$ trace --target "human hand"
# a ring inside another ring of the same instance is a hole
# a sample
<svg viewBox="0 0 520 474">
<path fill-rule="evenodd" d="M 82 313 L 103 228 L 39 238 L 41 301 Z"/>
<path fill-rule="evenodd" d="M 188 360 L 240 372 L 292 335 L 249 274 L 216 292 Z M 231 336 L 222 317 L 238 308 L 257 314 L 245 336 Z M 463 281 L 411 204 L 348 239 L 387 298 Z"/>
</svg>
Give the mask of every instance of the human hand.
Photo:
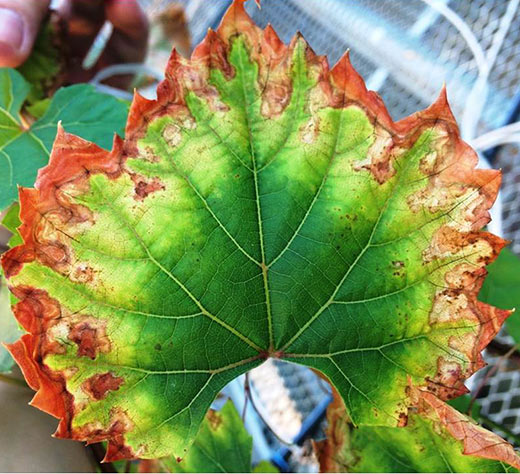
<svg viewBox="0 0 520 474">
<path fill-rule="evenodd" d="M 96 71 L 110 64 L 119 63 L 140 62 L 145 58 L 148 35 L 148 25 L 147 18 L 136 0 L 61 0 L 58 4 L 59 15 L 66 21 L 68 28 L 67 44 L 70 70 L 67 70 L 69 82 L 80 82 L 88 80 Z M 0 0 L 0 67 L 16 67 L 23 63 L 29 56 L 39 29 L 40 24 L 48 11 L 50 0 Z M 85 71 L 81 66 L 84 57 L 104 22 L 108 20 L 113 24 L 114 30 L 100 58 L 92 69 Z"/>
</svg>

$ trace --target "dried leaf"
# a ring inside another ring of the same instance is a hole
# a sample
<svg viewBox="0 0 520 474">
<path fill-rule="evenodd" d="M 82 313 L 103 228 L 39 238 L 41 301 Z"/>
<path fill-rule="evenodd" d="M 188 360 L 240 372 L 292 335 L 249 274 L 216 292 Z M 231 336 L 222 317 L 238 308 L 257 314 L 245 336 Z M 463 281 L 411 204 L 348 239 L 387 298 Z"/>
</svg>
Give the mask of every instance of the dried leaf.
<svg viewBox="0 0 520 474">
<path fill-rule="evenodd" d="M 346 55 L 330 70 L 325 58 L 315 55 L 300 35 L 284 46 L 270 26 L 264 31 L 256 27 L 236 0 L 216 33 L 211 31 L 189 61 L 173 52 L 155 102 L 134 96 L 124 140 L 116 136 L 111 153 L 59 129 L 49 165 L 40 172 L 35 189 L 20 190 L 23 245 L 10 250 L 1 260 L 18 303 L 14 314 L 29 333 L 10 348 L 37 393 L 33 404 L 61 418 L 56 436 L 89 441 L 109 440 L 107 458 L 185 456 L 214 397 L 226 383 L 272 356 L 306 365 L 323 372 L 343 396 L 352 419 L 359 425 L 397 426 L 406 417 L 412 404 L 409 383 L 447 400 L 465 392 L 464 380 L 483 365 L 481 352 L 510 313 L 476 301 L 486 268 L 506 242 L 479 229 L 486 223 L 501 180 L 498 170 L 475 170 L 477 156 L 460 138 L 444 92 L 430 108 L 394 124 L 377 94 L 368 91 Z"/>
</svg>

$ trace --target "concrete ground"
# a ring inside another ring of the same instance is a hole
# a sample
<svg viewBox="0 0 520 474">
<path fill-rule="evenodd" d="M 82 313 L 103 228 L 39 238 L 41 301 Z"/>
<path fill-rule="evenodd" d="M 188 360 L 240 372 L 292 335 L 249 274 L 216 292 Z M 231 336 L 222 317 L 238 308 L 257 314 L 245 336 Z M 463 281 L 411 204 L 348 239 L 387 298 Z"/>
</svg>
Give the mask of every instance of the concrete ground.
<svg viewBox="0 0 520 474">
<path fill-rule="evenodd" d="M 56 439 L 51 437 L 57 426 L 57 420 L 35 408 L 28 405 L 34 393 L 31 389 L 6 383 L 0 381 L 0 472 L 95 472 L 95 463 L 90 453 L 82 443 L 73 441 Z M 21 374 L 16 372 L 12 375 L 21 378 Z"/>
</svg>

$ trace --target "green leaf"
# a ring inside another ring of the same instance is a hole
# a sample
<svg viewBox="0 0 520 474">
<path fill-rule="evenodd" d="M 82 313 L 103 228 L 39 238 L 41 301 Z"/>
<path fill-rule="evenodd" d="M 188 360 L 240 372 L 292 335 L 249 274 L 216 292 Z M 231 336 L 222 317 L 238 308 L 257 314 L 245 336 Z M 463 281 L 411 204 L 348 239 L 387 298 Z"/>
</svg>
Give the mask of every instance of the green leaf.
<svg viewBox="0 0 520 474">
<path fill-rule="evenodd" d="M 479 295 L 480 300 L 503 309 L 510 309 L 514 308 L 520 311 L 520 258 L 507 248 L 500 253 L 496 260 L 488 266 L 488 276 L 486 279 Z M 514 339 L 517 344 L 520 344 L 520 315 L 517 310 L 506 322 L 507 331 Z"/>
<path fill-rule="evenodd" d="M 356 425 L 397 426 L 412 406 L 410 386 L 431 392 L 446 400 L 465 392 L 464 380 L 484 365 L 480 353 L 510 313 L 477 301 L 477 292 L 488 265 L 506 242 L 479 229 L 489 221 L 488 211 L 498 191 L 500 172 L 476 169 L 477 155 L 461 140 L 444 92 L 430 108 L 394 124 L 379 98 L 368 91 L 346 55 L 332 69 L 298 36 L 286 47 L 271 29 L 259 30 L 246 14 L 241 1 L 236 0 L 216 33 L 211 31 L 189 61 L 173 53 L 155 101 L 134 97 L 124 139 L 117 139 L 110 153 L 59 128 L 49 165 L 41 171 L 35 189 L 20 190 L 23 245 L 8 251 L 1 261 L 18 300 L 16 315 L 29 333 L 10 348 L 37 391 L 34 404 L 61 419 L 56 436 L 92 441 L 109 440 L 107 458 L 183 456 L 194 440 L 212 400 L 229 381 L 272 357 L 306 365 L 322 372 L 340 392 Z"/>
<path fill-rule="evenodd" d="M 28 105 L 26 108 L 27 112 L 32 116 L 37 119 L 41 118 L 44 115 L 51 103 L 51 98 L 47 98 L 40 100 L 31 105 Z"/>
<path fill-rule="evenodd" d="M 265 461 L 261 461 L 253 468 L 252 472 L 255 473 L 276 473 L 280 472 L 271 462 L 267 461 L 263 460 Z"/>
<path fill-rule="evenodd" d="M 328 409 L 328 418 L 327 439 L 315 444 L 321 472 L 518 472 L 520 462 L 511 445 L 493 433 L 475 424 L 473 420 L 460 413 L 432 395 L 418 392 L 418 402 L 416 408 L 410 412 L 405 427 L 371 427 L 367 426 L 356 428 L 349 422 L 343 403 L 337 396 Z"/>
<path fill-rule="evenodd" d="M 13 234 L 9 240 L 8 245 L 9 248 L 22 244 L 23 240 L 20 234 L 17 229 L 21 224 L 19 215 L 20 211 L 20 207 L 18 203 L 13 203 L 9 208 L 3 218 L 1 222 L 2 225 Z"/>
<path fill-rule="evenodd" d="M 262 472 L 275 473 L 279 472 L 274 465 L 267 461 L 261 461 L 252 469 L 251 463 L 253 440 L 246 430 L 240 417 L 232 402 L 228 401 L 220 411 L 210 410 L 205 419 L 189 453 L 183 459 L 167 458 L 152 460 L 141 460 L 139 466 L 139 472 Z M 121 461 L 115 461 L 117 467 Z"/>
<path fill-rule="evenodd" d="M 28 128 L 21 122 L 20 115 L 21 108 L 28 95 L 30 89 L 29 85 L 17 71 L 4 68 L 0 70 L 0 209 L 4 209 L 17 198 L 17 185 L 26 186 L 33 184 L 38 170 L 48 162 L 49 155 L 56 133 L 58 121 L 70 131 L 107 148 L 111 145 L 114 132 L 122 134 L 127 113 L 127 108 L 124 103 L 108 95 L 99 93 L 90 85 L 76 85 L 60 89 L 53 97 L 51 102 L 43 116 Z"/>
<path fill-rule="evenodd" d="M 11 307 L 10 294 L 7 288 L 6 282 L 2 275 L 0 274 L 0 346 L 0 372 L 8 372 L 11 370 L 13 363 L 13 359 L 5 348 L 1 343 L 11 343 L 18 339 L 22 333 L 11 311 Z"/>
<path fill-rule="evenodd" d="M 51 21 L 45 21 L 39 32 L 35 42 L 30 57 L 16 70 L 31 84 L 31 89 L 27 98 L 28 102 L 32 104 L 40 100 L 45 97 L 47 91 L 54 85 L 61 70 L 61 65 L 60 54 L 54 43 L 55 36 L 54 27 Z"/>
<path fill-rule="evenodd" d="M 163 463 L 169 472 L 251 472 L 252 438 L 247 432 L 239 415 L 232 402 L 228 401 L 220 411 L 209 411 L 189 452 L 182 460 L 178 461 L 174 458 L 163 459 Z"/>
</svg>

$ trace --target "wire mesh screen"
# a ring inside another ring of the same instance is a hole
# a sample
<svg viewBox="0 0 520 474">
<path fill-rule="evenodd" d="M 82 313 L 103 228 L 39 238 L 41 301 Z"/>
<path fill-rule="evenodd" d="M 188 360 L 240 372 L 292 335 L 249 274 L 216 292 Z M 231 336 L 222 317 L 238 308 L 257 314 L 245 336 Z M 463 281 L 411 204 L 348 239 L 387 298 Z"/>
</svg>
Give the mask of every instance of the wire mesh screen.
<svg viewBox="0 0 520 474">
<path fill-rule="evenodd" d="M 262 0 L 261 10 L 251 0 L 246 7 L 253 19 L 264 28 L 269 22 L 286 43 L 299 30 L 318 54 L 327 55 L 331 64 L 335 63 L 347 49 L 351 49 L 351 60 L 370 88 L 378 91 L 394 119 L 400 119 L 429 105 L 437 96 L 443 83 L 446 82 L 450 103 L 459 122 L 467 119 L 468 107 L 482 107 L 475 133 L 482 133 L 503 125 L 519 97 L 520 67 L 520 9 L 517 0 L 408 0 L 404 2 L 389 0 Z M 300 430 L 305 419 L 326 395 L 315 374 L 308 369 L 285 363 L 269 362 L 252 372 L 251 379 L 255 396 L 272 424 L 283 436 L 291 438 Z M 514 432 L 520 432 L 520 376 L 518 371 L 509 371 L 505 366 L 483 382 L 486 372 L 473 383 L 484 387 L 479 394 L 482 411 L 495 421 L 503 423 Z M 509 145 L 501 149 L 492 165 L 503 169 L 502 204 L 502 235 L 513 241 L 511 249 L 520 254 L 520 153 L 517 146 Z M 181 0 L 186 9 L 193 43 L 197 44 L 206 33 L 208 27 L 215 28 L 230 1 L 225 0 Z M 448 6 L 463 22 L 479 43 L 491 67 L 487 79 L 487 93 L 467 101 L 482 70 L 470 43 L 455 22 L 442 13 L 442 6 Z M 142 1 L 150 9 L 160 9 L 167 1 Z M 315 467 L 300 449 L 300 466 Z M 266 433 L 267 440 L 273 448 L 280 448 L 280 441 Z M 497 363 L 498 357 L 488 353 L 487 358 L 491 368 Z M 511 343 L 504 334 L 502 342 Z M 298 461 L 291 466 L 298 468 Z"/>
</svg>

